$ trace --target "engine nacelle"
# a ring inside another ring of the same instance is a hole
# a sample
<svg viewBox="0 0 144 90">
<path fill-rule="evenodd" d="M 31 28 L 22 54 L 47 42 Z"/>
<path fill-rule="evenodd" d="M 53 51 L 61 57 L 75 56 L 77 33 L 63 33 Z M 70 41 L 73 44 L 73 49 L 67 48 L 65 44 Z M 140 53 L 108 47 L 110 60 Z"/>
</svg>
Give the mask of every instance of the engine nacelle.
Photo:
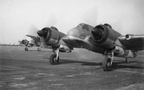
<svg viewBox="0 0 144 90">
<path fill-rule="evenodd" d="M 29 42 L 27 39 L 25 39 L 20 42 L 26 46 L 28 46 Z"/>
<path fill-rule="evenodd" d="M 125 39 L 128 40 L 132 38 L 133 34 L 127 34 L 126 36 L 125 34 Z"/>
<path fill-rule="evenodd" d="M 121 37 L 121 34 L 112 29 L 110 26 L 104 25 L 97 25 L 96 28 L 95 26 L 91 32 L 93 36 L 93 38 L 97 44 L 105 48 L 106 49 L 113 49 L 115 47 L 114 40 L 115 42 L 120 35 Z"/>
<path fill-rule="evenodd" d="M 53 27 L 49 28 L 50 27 L 46 27 L 44 28 L 43 29 L 38 31 L 37 33 L 41 38 L 42 36 L 43 42 L 47 45 L 49 45 L 53 47 L 53 48 L 57 48 L 59 45 L 59 41 L 61 38 L 62 37 L 66 35 L 58 31 L 58 29 Z"/>
<path fill-rule="evenodd" d="M 116 46 L 114 50 L 114 51 L 116 54 L 116 56 L 128 58 L 135 58 L 137 56 L 136 53 L 130 50 L 124 50 L 122 47 Z"/>
<path fill-rule="evenodd" d="M 70 53 L 71 51 L 71 50 L 68 46 L 62 45 L 60 45 L 59 51 L 61 52 L 65 52 Z"/>
</svg>

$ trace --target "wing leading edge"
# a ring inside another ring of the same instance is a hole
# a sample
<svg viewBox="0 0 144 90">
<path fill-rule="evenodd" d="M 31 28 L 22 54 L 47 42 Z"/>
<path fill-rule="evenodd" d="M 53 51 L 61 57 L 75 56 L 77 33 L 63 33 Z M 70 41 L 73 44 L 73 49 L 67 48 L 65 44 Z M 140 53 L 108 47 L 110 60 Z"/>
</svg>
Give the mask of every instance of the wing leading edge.
<svg viewBox="0 0 144 90">
<path fill-rule="evenodd" d="M 144 50 L 144 35 L 136 35 L 128 34 L 124 36 L 122 36 L 118 38 L 124 48 L 128 50 L 132 50 L 137 51 Z"/>
<path fill-rule="evenodd" d="M 36 41 L 40 42 L 40 38 L 35 36 L 29 35 L 25 35 L 31 38 Z"/>
</svg>

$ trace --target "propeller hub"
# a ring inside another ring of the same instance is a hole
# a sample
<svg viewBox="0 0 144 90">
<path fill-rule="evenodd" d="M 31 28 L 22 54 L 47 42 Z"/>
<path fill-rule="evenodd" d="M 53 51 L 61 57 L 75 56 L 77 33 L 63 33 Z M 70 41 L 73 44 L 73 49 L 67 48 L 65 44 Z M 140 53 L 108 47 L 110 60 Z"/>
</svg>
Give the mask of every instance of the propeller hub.
<svg viewBox="0 0 144 90">
<path fill-rule="evenodd" d="M 96 28 L 95 28 L 91 31 L 93 35 L 94 36 L 98 36 L 99 34 L 99 32 L 100 30 Z"/>
<path fill-rule="evenodd" d="M 37 34 L 41 37 L 42 37 L 46 38 L 48 33 L 50 30 L 50 28 L 46 28 L 48 27 L 44 28 L 43 29 L 38 31 Z"/>
<path fill-rule="evenodd" d="M 44 34 L 45 33 L 41 30 L 40 29 L 37 33 L 41 38 Z"/>
<path fill-rule="evenodd" d="M 91 32 L 94 38 L 97 40 L 101 39 L 103 36 L 103 29 L 101 28 L 95 27 Z"/>
</svg>

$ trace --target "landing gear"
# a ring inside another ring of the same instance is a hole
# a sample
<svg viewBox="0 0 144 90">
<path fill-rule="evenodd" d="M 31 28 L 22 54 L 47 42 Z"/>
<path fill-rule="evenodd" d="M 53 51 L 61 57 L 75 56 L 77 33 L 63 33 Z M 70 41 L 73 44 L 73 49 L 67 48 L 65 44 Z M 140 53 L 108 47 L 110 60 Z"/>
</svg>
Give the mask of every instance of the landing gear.
<svg viewBox="0 0 144 90">
<path fill-rule="evenodd" d="M 125 62 L 129 64 L 129 59 L 127 58 L 126 57 Z"/>
<path fill-rule="evenodd" d="M 49 61 L 50 59 L 50 63 L 51 65 L 55 65 L 59 64 L 59 47 L 55 50 L 52 51 L 55 52 L 51 55 Z"/>
<path fill-rule="evenodd" d="M 28 49 L 29 48 L 25 47 L 25 51 L 28 51 Z"/>
<path fill-rule="evenodd" d="M 59 55 L 57 58 L 57 55 L 55 53 L 51 55 L 50 58 L 50 63 L 51 65 L 55 65 L 59 63 Z"/>
<path fill-rule="evenodd" d="M 41 51 L 41 48 L 39 47 L 38 46 L 37 51 Z"/>
<path fill-rule="evenodd" d="M 112 71 L 112 64 L 114 53 L 112 52 L 110 53 L 108 53 L 106 54 L 102 64 L 102 67 L 104 71 Z"/>
<path fill-rule="evenodd" d="M 112 64 L 111 59 L 106 56 L 103 61 L 102 66 L 103 70 L 106 71 L 111 71 L 112 69 Z"/>
</svg>

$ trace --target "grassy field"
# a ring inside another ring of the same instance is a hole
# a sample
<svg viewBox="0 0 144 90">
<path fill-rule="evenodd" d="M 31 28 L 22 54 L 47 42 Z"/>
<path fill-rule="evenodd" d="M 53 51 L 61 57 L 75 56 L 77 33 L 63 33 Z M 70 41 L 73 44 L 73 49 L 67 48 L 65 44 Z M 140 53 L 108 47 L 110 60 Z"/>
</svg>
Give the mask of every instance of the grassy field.
<svg viewBox="0 0 144 90">
<path fill-rule="evenodd" d="M 102 66 L 101 68 L 103 57 L 104 59 L 103 55 L 91 52 L 87 50 L 81 49 L 76 49 L 71 53 L 60 53 L 60 64 L 58 65 L 51 65 L 49 62 L 49 58 L 52 53 L 52 49 L 44 49 L 43 47 L 41 52 L 37 51 L 37 48 L 35 47 L 30 48 L 29 51 L 24 51 L 24 47 L 20 46 L 0 46 L 0 90 L 75 90 L 128 90 L 143 90 L 144 88 L 144 63 L 143 65 L 144 51 L 138 52 L 138 57 L 133 59 L 131 59 L 130 64 L 124 63 L 124 59 L 122 58 L 114 58 L 116 59 L 114 62 L 115 70 L 108 72 L 103 71 Z"/>
</svg>

